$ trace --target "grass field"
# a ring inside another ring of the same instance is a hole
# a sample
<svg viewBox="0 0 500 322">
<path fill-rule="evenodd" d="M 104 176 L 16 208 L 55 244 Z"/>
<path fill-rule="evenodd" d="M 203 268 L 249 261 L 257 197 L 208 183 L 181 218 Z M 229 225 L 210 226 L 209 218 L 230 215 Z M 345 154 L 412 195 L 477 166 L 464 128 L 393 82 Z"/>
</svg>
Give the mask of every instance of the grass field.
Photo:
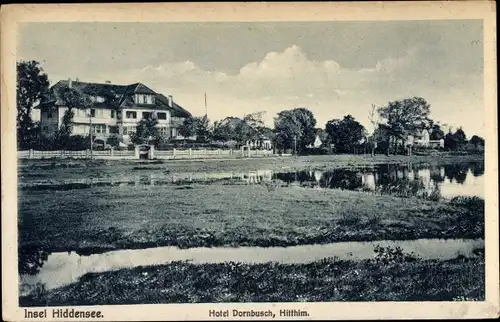
<svg viewBox="0 0 500 322">
<path fill-rule="evenodd" d="M 443 238 L 481 238 L 484 231 L 483 209 L 475 205 L 416 199 L 341 190 L 318 190 L 295 187 L 278 187 L 270 192 L 264 185 L 226 185 L 211 184 L 174 185 L 77 189 L 66 191 L 21 191 L 19 209 L 19 232 L 21 248 L 41 248 L 47 252 L 75 250 L 83 253 L 128 248 L 141 248 L 159 246 L 178 246 L 183 248 L 205 246 L 282 246 L 324 243 L 339 241 L 367 241 L 389 239 Z"/>
<path fill-rule="evenodd" d="M 367 260 L 359 262 L 329 259 L 309 264 L 298 264 L 288 265 L 276 263 L 253 265 L 233 263 L 196 265 L 183 262 L 178 262 L 166 265 L 141 267 L 97 274 L 87 274 L 76 283 L 49 291 L 40 289 L 34 294 L 20 298 L 20 306 L 103 305 L 124 304 L 239 302 L 350 301 L 424 301 L 484 300 L 484 257 L 458 258 L 446 261 L 428 260 L 394 260 L 383 264 L 375 260 Z"/>
</svg>

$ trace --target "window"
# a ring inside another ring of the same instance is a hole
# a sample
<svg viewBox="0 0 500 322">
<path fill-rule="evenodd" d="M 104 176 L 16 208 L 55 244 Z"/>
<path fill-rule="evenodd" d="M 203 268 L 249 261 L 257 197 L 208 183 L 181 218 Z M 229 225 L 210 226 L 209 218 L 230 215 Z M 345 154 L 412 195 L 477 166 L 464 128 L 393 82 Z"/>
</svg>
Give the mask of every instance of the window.
<svg viewBox="0 0 500 322">
<path fill-rule="evenodd" d="M 145 119 L 149 118 L 151 116 L 151 112 L 143 112 L 142 114 L 142 118 Z"/>
<path fill-rule="evenodd" d="M 124 125 L 123 130 L 123 135 L 129 135 L 136 132 L 136 128 L 135 126 L 131 126 L 125 127 Z"/>
<path fill-rule="evenodd" d="M 157 113 L 158 119 L 160 120 L 164 120 L 168 119 L 166 117 L 166 113 L 162 112 L 158 112 L 160 113 Z"/>
<path fill-rule="evenodd" d="M 90 115 L 91 117 L 95 117 L 96 115 L 96 110 L 95 109 L 91 109 L 90 111 Z"/>
<path fill-rule="evenodd" d="M 127 111 L 126 113 L 126 117 L 132 119 L 136 119 L 137 117 L 137 113 L 134 111 Z"/>
<path fill-rule="evenodd" d="M 169 135 L 169 131 L 168 127 L 160 127 L 159 130 L 159 134 L 162 136 L 167 136 Z"/>
<path fill-rule="evenodd" d="M 113 110 L 110 111 L 111 118 L 115 118 L 115 111 Z"/>
<path fill-rule="evenodd" d="M 135 103 L 138 104 L 154 104 L 153 95 L 137 94 L 135 96 Z"/>
<path fill-rule="evenodd" d="M 122 112 L 121 111 L 117 111 L 116 116 L 117 114 L 117 119 L 121 119 L 122 117 Z"/>
<path fill-rule="evenodd" d="M 117 126 L 109 126 L 109 133 L 112 134 L 119 134 L 119 127 Z"/>
<path fill-rule="evenodd" d="M 48 110 L 47 113 L 47 118 L 52 118 L 52 111 Z"/>
<path fill-rule="evenodd" d="M 107 130 L 107 125 L 103 124 L 94 124 L 93 127 L 93 133 L 100 134 L 106 134 Z"/>
<path fill-rule="evenodd" d="M 90 96 L 90 100 L 93 102 L 102 103 L 104 102 L 104 97 L 100 96 Z"/>
</svg>

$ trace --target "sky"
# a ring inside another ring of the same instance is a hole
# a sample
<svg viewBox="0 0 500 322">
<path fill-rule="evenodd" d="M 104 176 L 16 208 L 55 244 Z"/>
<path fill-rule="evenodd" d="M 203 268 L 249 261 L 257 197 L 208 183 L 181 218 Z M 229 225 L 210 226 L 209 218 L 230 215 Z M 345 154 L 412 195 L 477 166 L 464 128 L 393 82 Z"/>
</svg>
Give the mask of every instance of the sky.
<svg viewBox="0 0 500 322">
<path fill-rule="evenodd" d="M 176 102 L 197 116 L 205 115 L 204 93 L 206 93 L 208 117 L 213 121 L 229 116 L 241 117 L 251 112 L 264 112 L 265 123 L 272 126 L 274 117 L 282 110 L 304 107 L 314 112 L 318 127 L 324 127 L 327 121 L 350 114 L 371 131 L 369 116 L 371 105 L 383 106 L 392 101 L 416 96 L 423 97 L 431 106 L 431 119 L 445 125 L 445 130 L 462 126 L 469 139 L 473 134 L 484 135 L 483 68 L 483 26 L 481 20 L 428 20 L 422 21 L 296 22 L 147 23 L 32 23 L 19 25 L 17 60 L 38 60 L 54 85 L 58 80 L 77 79 L 88 82 L 110 82 L 118 84 L 142 83 L 154 90 L 173 97 Z"/>
</svg>

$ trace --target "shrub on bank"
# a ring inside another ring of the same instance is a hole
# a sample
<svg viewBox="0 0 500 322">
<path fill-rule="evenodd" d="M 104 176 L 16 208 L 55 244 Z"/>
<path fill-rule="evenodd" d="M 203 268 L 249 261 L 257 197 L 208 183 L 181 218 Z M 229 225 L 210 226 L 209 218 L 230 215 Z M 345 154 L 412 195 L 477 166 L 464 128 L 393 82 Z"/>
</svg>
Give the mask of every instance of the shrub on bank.
<svg viewBox="0 0 500 322">
<path fill-rule="evenodd" d="M 457 196 L 450 200 L 451 204 L 463 206 L 471 210 L 475 210 L 482 209 L 484 210 L 485 204 L 484 199 L 481 198 L 477 196 Z"/>
</svg>

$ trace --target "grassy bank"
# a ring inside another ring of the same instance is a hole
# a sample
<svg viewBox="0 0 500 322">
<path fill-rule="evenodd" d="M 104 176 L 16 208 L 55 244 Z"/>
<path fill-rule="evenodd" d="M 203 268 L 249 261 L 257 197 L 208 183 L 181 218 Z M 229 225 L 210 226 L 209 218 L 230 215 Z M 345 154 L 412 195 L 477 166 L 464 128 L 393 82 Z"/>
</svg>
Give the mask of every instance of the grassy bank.
<svg viewBox="0 0 500 322">
<path fill-rule="evenodd" d="M 41 289 L 35 294 L 20 298 L 20 306 L 42 306 L 176 303 L 243 302 L 349 301 L 422 301 L 484 300 L 485 283 L 484 278 L 484 257 L 465 258 L 461 257 L 447 261 L 427 260 L 401 260 L 395 259 L 383 264 L 378 260 L 367 260 L 359 262 L 329 259 L 309 264 L 283 264 L 273 263 L 254 265 L 233 263 L 197 265 L 181 262 L 158 266 L 140 267 L 96 274 L 87 274 L 76 283 L 49 291 Z"/>
<path fill-rule="evenodd" d="M 277 187 L 271 190 L 264 185 L 226 185 L 222 183 L 212 184 L 149 186 L 77 189 L 66 191 L 19 191 L 19 244 L 22 249 L 42 249 L 47 252 L 72 250 L 84 253 L 129 248 L 140 248 L 160 246 L 196 247 L 231 246 L 284 246 L 325 243 L 340 241 L 368 241 L 390 239 L 445 238 L 482 238 L 484 233 L 484 200 L 472 203 L 459 199 L 452 202 L 424 200 L 341 190 L 321 190 L 292 187 Z"/>
<path fill-rule="evenodd" d="M 180 172 L 211 172 L 269 170 L 277 171 L 285 169 L 296 170 L 308 168 L 319 169 L 331 169 L 349 167 L 360 167 L 391 163 L 408 163 L 417 164 L 421 163 L 436 164 L 446 164 L 466 162 L 484 162 L 484 155 L 461 155 L 439 154 L 427 156 L 393 156 L 377 155 L 373 157 L 366 155 L 335 155 L 288 157 L 256 158 L 233 160 L 154 160 L 146 162 L 136 160 L 132 161 L 122 160 L 95 160 L 91 162 L 87 160 L 62 159 L 54 160 L 19 160 L 18 176 L 20 181 L 27 182 L 31 180 L 50 179 L 61 179 L 68 178 L 77 179 L 81 178 L 114 176 L 141 170 Z"/>
</svg>

